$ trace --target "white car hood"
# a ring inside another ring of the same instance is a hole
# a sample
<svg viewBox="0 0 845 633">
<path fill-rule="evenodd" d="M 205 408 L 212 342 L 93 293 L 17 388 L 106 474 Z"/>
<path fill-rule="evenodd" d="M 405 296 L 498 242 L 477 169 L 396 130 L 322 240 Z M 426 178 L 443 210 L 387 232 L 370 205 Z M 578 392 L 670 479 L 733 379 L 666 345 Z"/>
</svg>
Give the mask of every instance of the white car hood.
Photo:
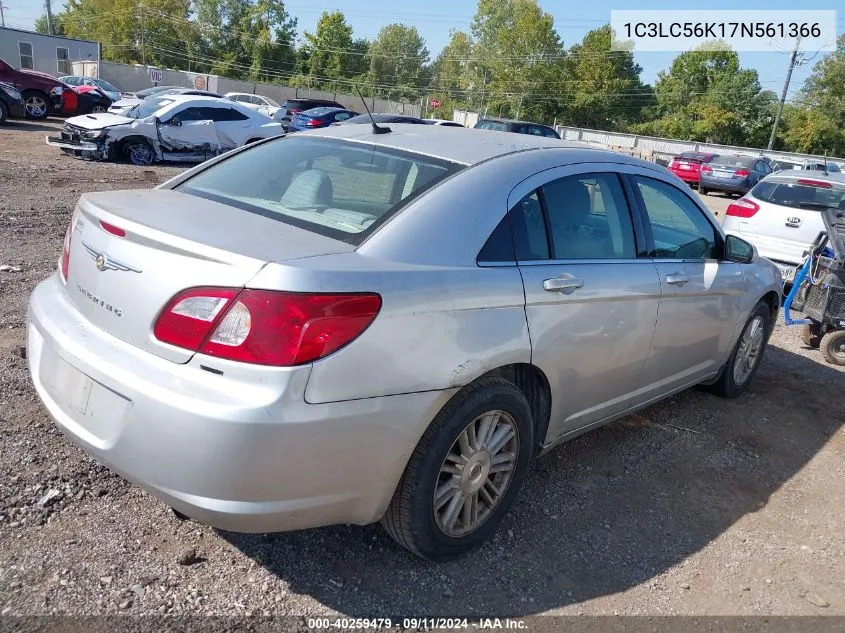
<svg viewBox="0 0 845 633">
<path fill-rule="evenodd" d="M 99 113 L 83 115 L 69 118 L 65 121 L 70 125 L 89 130 L 97 130 L 118 125 L 131 124 L 135 119 L 108 113 Z"/>
</svg>

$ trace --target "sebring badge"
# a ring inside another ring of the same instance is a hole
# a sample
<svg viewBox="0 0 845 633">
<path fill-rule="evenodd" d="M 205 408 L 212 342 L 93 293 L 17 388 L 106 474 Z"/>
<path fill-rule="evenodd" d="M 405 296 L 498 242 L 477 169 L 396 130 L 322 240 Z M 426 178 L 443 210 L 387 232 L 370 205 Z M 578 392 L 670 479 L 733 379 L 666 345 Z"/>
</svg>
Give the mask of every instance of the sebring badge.
<svg viewBox="0 0 845 633">
<path fill-rule="evenodd" d="M 142 273 L 142 271 L 127 265 L 119 261 L 113 259 L 105 253 L 95 249 L 83 241 L 82 243 L 88 253 L 94 261 L 97 269 L 101 271 L 112 270 L 117 271 Z"/>
</svg>

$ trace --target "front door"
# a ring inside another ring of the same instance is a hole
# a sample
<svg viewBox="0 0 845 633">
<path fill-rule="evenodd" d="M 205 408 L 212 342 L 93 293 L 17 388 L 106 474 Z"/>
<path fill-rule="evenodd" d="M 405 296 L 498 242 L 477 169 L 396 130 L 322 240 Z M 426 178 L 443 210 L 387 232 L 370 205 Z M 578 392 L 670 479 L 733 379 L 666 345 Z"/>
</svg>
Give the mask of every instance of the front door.
<svg viewBox="0 0 845 633">
<path fill-rule="evenodd" d="M 723 240 L 706 212 L 682 189 L 664 180 L 642 175 L 646 170 L 632 169 L 631 179 L 641 209 L 652 257 L 660 277 L 662 292 L 654 341 L 643 376 L 643 384 L 631 404 L 642 404 L 695 384 L 717 372 L 728 356 L 740 313 L 740 303 L 744 285 L 742 268 L 739 264 L 723 261 Z"/>
<path fill-rule="evenodd" d="M 661 286 L 652 260 L 638 258 L 639 246 L 622 181 L 609 165 L 594 165 L 603 169 L 574 175 L 574 168 L 563 168 L 524 182 L 512 195 L 511 225 L 525 291 L 527 317 L 532 346 L 532 362 L 546 374 L 552 391 L 552 410 L 547 440 L 553 442 L 568 433 L 603 420 L 626 409 L 639 382 L 651 346 Z"/>
</svg>

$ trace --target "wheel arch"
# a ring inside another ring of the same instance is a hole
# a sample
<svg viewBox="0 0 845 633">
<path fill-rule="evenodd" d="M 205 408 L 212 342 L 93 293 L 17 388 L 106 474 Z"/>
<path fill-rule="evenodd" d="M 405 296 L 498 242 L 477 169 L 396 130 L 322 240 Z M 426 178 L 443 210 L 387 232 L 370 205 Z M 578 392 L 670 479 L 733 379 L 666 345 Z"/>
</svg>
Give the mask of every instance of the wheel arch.
<svg viewBox="0 0 845 633">
<path fill-rule="evenodd" d="M 769 307 L 771 315 L 770 331 L 774 329 L 777 316 L 781 306 L 781 298 L 776 291 L 769 291 L 759 300 L 766 303 Z"/>
<path fill-rule="evenodd" d="M 521 391 L 528 401 L 532 414 L 532 418 L 535 435 L 535 444 L 534 451 L 532 456 L 536 456 L 540 451 L 549 427 L 552 399 L 549 381 L 544 372 L 535 365 L 528 363 L 515 363 L 501 366 L 489 371 L 476 379 L 494 376 L 500 377 L 512 383 Z"/>
</svg>

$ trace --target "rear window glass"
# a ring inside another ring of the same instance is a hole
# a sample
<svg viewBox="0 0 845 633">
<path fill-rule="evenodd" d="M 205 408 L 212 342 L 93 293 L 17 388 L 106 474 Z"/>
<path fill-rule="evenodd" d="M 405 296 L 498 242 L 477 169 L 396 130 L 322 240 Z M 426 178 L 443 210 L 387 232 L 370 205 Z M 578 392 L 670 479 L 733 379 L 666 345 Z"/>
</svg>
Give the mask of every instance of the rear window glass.
<svg viewBox="0 0 845 633">
<path fill-rule="evenodd" d="M 411 199 L 462 168 L 462 165 L 407 152 L 369 145 L 336 140 L 295 137 L 287 137 L 248 149 L 201 172 L 179 187 L 180 191 L 220 202 L 357 245 Z"/>
<path fill-rule="evenodd" d="M 819 187 L 791 182 L 774 182 L 768 179 L 757 184 L 750 192 L 753 197 L 763 201 L 782 206 L 797 208 L 815 208 L 826 207 L 837 208 L 845 210 L 845 191 L 832 188 Z"/>
<path fill-rule="evenodd" d="M 752 157 L 730 156 L 721 155 L 714 158 L 711 162 L 711 164 L 718 165 L 723 165 L 737 167 L 743 167 L 750 168 L 751 166 L 757 159 Z"/>
<path fill-rule="evenodd" d="M 498 121 L 481 120 L 474 126 L 478 129 L 483 129 L 499 131 L 508 131 L 509 127 L 507 123 Z"/>
</svg>

